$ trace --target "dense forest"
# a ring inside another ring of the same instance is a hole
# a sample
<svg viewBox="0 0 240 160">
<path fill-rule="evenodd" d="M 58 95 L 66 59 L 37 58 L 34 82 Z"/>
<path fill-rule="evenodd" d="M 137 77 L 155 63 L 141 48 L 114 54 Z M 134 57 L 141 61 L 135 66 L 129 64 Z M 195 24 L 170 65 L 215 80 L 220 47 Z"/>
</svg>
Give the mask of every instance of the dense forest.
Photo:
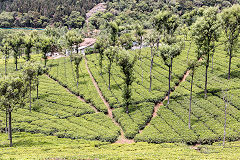
<svg viewBox="0 0 240 160">
<path fill-rule="evenodd" d="M 29 0 L 25 1 L 21 0 L 0 0 L 0 12 L 2 12 L 0 15 L 0 27 L 14 27 L 12 26 L 19 27 L 45 27 L 49 24 L 58 23 L 58 25 L 67 24 L 68 19 L 77 19 L 82 23 L 84 22 L 85 13 L 103 0 L 59 0 L 55 1 L 47 0 L 49 1 L 43 0 Z M 81 25 L 75 27 L 82 27 L 82 24 Z"/>
<path fill-rule="evenodd" d="M 56 26 L 67 26 L 70 28 L 81 28 L 84 26 L 85 18 L 86 13 L 97 4 L 102 2 L 106 2 L 108 7 L 108 11 L 113 14 L 122 17 L 122 19 L 144 20 L 148 19 L 149 15 L 153 15 L 160 9 L 167 8 L 171 8 L 174 12 L 180 15 L 184 14 L 187 11 L 192 10 L 196 8 L 207 6 L 218 6 L 222 8 L 228 7 L 235 3 L 239 3 L 239 0 L 232 0 L 228 1 L 224 0 L 162 0 L 127 0 L 129 1 L 121 0 L 60 0 L 56 1 L 32 0 L 0 0 L 0 27 L 23 27 L 44 28 L 48 25 L 53 24 Z M 95 21 L 95 25 L 97 29 L 98 27 Z"/>
</svg>

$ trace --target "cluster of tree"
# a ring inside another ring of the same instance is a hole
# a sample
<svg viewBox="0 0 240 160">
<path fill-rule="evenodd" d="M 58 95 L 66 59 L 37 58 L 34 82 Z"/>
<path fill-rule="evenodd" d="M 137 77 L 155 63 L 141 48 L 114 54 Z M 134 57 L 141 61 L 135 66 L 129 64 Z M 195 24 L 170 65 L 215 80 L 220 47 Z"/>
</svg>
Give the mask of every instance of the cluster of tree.
<svg viewBox="0 0 240 160">
<path fill-rule="evenodd" d="M 185 0 L 143 0 L 139 1 L 133 0 L 126 1 L 122 0 L 116 1 L 107 1 L 108 9 L 106 13 L 97 13 L 89 19 L 91 26 L 96 29 L 101 29 L 106 28 L 106 24 L 111 20 L 122 21 L 125 28 L 126 27 L 130 30 L 134 30 L 136 23 L 141 23 L 145 29 L 150 29 L 154 28 L 152 25 L 152 17 L 157 14 L 161 10 L 169 10 L 175 14 L 181 16 L 187 12 L 190 12 L 195 9 L 204 8 L 212 6 L 218 6 L 220 10 L 238 3 L 240 2 L 236 0 L 227 1 L 223 0 L 212 0 L 208 1 L 202 0 L 191 0 L 193 1 Z"/>
<path fill-rule="evenodd" d="M 5 1 L 0 1 L 0 27 L 28 27 L 41 28 L 45 27 L 50 24 L 55 24 L 58 26 L 62 26 L 64 25 L 73 28 L 79 28 L 83 26 L 85 18 L 84 18 L 87 11 L 94 7 L 97 3 L 103 2 L 103 0 L 85 0 L 81 1 L 75 0 L 60 0 L 56 1 L 32 0 L 22 1 L 24 0 L 7 0 Z"/>
<path fill-rule="evenodd" d="M 9 134 L 10 146 L 12 146 L 12 129 L 11 125 L 12 121 L 12 112 L 14 108 L 23 107 L 28 101 L 30 113 L 31 112 L 32 100 L 32 91 L 37 90 L 37 100 L 39 97 L 39 76 L 48 72 L 47 64 L 49 53 L 55 51 L 66 49 L 69 49 L 71 54 L 70 55 L 71 62 L 74 62 L 77 80 L 77 85 L 78 87 L 79 71 L 79 65 L 82 59 L 82 55 L 78 53 L 78 46 L 83 40 L 80 34 L 79 30 L 69 30 L 65 27 L 61 28 L 52 28 L 48 27 L 43 33 L 39 33 L 34 31 L 28 34 L 25 34 L 21 32 L 14 32 L 5 36 L 3 36 L 0 45 L 0 52 L 3 56 L 5 65 L 5 73 L 0 79 L 0 109 L 6 112 L 6 132 Z M 44 59 L 44 65 L 32 61 L 31 56 L 34 52 L 42 54 L 42 59 Z M 7 69 L 8 61 L 11 56 L 14 58 L 14 62 L 16 67 L 16 71 L 9 74 Z M 26 61 L 24 66 L 20 68 L 18 66 L 18 60 L 22 55 Z M 27 102 L 27 98 L 29 99 Z"/>
<path fill-rule="evenodd" d="M 152 78 L 151 73 L 153 65 L 154 56 L 157 52 L 162 58 L 169 71 L 168 105 L 170 96 L 171 88 L 170 83 L 171 83 L 173 63 L 174 58 L 178 56 L 185 45 L 184 46 L 185 40 L 189 39 L 188 36 L 192 39 L 190 43 L 194 42 L 197 46 L 196 53 L 197 53 L 196 60 L 192 61 L 187 60 L 190 68 L 192 77 L 190 98 L 189 117 L 189 128 L 191 128 L 190 119 L 192 95 L 192 88 L 195 69 L 200 65 L 204 65 L 206 69 L 205 72 L 205 90 L 204 88 L 205 98 L 207 98 L 208 71 L 210 64 L 210 57 L 212 57 L 212 63 L 217 42 L 219 41 L 220 34 L 224 33 L 225 41 L 221 44 L 225 44 L 226 50 L 229 57 L 228 78 L 230 80 L 231 72 L 231 60 L 235 55 L 236 50 L 238 47 L 238 41 L 240 30 L 240 5 L 233 5 L 232 7 L 226 8 L 221 11 L 218 7 L 210 7 L 205 9 L 201 8 L 187 12 L 179 19 L 179 15 L 170 10 L 161 11 L 153 17 L 152 24 L 155 30 L 147 34 L 144 30 L 142 25 L 135 26 L 135 34 L 136 38 L 134 39 L 140 46 L 137 57 L 141 61 L 142 56 L 141 52 L 142 44 L 144 43 L 148 45 L 151 49 L 150 79 L 149 91 L 151 91 Z M 102 61 L 105 57 L 108 61 L 109 89 L 111 89 L 110 81 L 111 71 L 111 67 L 114 62 L 119 62 L 119 55 L 123 54 L 121 50 L 132 48 L 130 47 L 125 47 L 132 44 L 133 40 L 126 35 L 127 31 L 121 28 L 119 21 L 115 20 L 107 24 L 108 30 L 108 36 L 99 38 L 94 47 L 95 52 L 99 53 L 99 64 L 102 69 Z M 122 69 L 125 76 L 129 78 L 124 79 L 126 85 L 123 91 L 123 97 L 127 106 L 132 103 L 131 101 L 131 88 L 131 83 L 127 83 L 127 79 L 131 82 L 131 78 L 134 75 L 128 76 L 129 73 L 133 74 L 129 67 L 128 73 Z M 128 66 L 132 66 L 130 62 L 129 62 Z M 122 37 L 124 37 L 124 43 L 123 43 Z M 188 55 L 190 50 L 190 49 L 188 49 Z"/>
<path fill-rule="evenodd" d="M 152 28 L 150 20 L 149 22 L 150 17 L 154 16 L 159 10 L 168 9 L 179 15 L 182 15 L 187 12 L 200 7 L 219 6 L 220 9 L 228 7 L 234 4 L 239 3 L 239 0 L 232 0 L 228 1 L 224 0 L 211 0 L 207 1 L 203 0 L 191 0 L 193 1 L 185 0 L 140 0 L 142 1 L 130 0 L 127 1 L 123 0 L 98 0 L 82 1 L 72 0 L 62 1 L 64 0 L 56 1 L 47 1 L 39 0 L 41 1 L 31 0 L 26 1 L 20 0 L 8 0 L 0 2 L 0 27 L 24 27 L 43 28 L 50 24 L 54 24 L 57 26 L 67 26 L 70 28 L 81 28 L 84 26 L 85 18 L 86 13 L 97 4 L 102 2 L 106 2 L 108 7 L 108 13 L 98 13 L 90 18 L 90 24 L 97 29 L 101 28 L 105 28 L 106 21 L 111 21 L 115 15 L 115 20 L 118 19 L 125 22 L 126 24 L 131 25 L 135 24 L 136 21 L 141 22 L 145 28 Z"/>
<path fill-rule="evenodd" d="M 5 75 L 7 75 L 7 64 L 8 60 L 11 55 L 13 56 L 15 65 L 16 71 L 18 70 L 18 60 L 23 54 L 24 52 L 25 57 L 23 58 L 27 61 L 30 61 L 33 50 L 40 51 L 41 51 L 43 56 L 41 57 L 43 58 L 45 62 L 45 66 L 46 66 L 47 60 L 47 54 L 52 51 L 55 45 L 52 37 L 44 35 L 38 35 L 38 33 L 37 32 L 33 32 L 29 35 L 22 32 L 16 32 L 15 34 L 11 34 L 2 40 L 0 46 L 0 50 L 3 54 L 5 61 Z"/>
<path fill-rule="evenodd" d="M 24 65 L 22 72 L 14 73 L 6 75 L 0 78 L 0 109 L 6 113 L 6 125 L 5 130 L 7 134 L 8 132 L 8 138 L 10 143 L 10 147 L 12 147 L 12 112 L 16 109 L 20 107 L 24 107 L 25 103 L 26 105 L 26 99 L 28 95 L 29 97 L 29 109 L 31 113 L 32 96 L 31 95 L 33 90 L 37 89 L 37 99 L 39 98 L 38 97 L 39 76 L 45 73 L 46 73 L 47 69 L 40 64 L 31 62 L 26 62 Z"/>
</svg>

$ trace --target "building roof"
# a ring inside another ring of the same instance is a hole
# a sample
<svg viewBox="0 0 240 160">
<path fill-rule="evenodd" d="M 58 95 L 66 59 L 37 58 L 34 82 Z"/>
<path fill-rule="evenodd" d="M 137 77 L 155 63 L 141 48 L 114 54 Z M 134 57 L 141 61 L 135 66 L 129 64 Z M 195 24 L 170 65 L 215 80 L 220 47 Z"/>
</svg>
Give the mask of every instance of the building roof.
<svg viewBox="0 0 240 160">
<path fill-rule="evenodd" d="M 84 40 L 80 45 L 80 47 L 84 47 L 82 46 L 88 47 L 93 45 L 96 41 L 96 39 L 92 38 L 85 38 Z"/>
</svg>

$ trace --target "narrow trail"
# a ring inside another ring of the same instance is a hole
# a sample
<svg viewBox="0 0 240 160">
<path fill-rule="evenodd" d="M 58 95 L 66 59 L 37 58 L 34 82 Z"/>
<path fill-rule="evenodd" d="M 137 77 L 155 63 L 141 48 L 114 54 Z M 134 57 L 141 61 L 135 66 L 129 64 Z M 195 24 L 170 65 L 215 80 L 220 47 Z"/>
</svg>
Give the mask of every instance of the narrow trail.
<svg viewBox="0 0 240 160">
<path fill-rule="evenodd" d="M 66 91 L 75 96 L 81 101 L 90 105 L 93 110 L 97 113 L 99 112 L 94 105 L 88 102 L 83 98 L 79 96 L 78 96 L 73 93 L 67 88 L 63 86 L 56 80 L 52 78 L 48 75 L 46 76 L 60 85 L 65 88 Z"/>
<path fill-rule="evenodd" d="M 160 102 L 155 105 L 154 110 L 152 114 L 152 117 L 146 125 L 142 130 L 139 130 L 139 134 L 140 132 L 141 134 L 144 129 L 146 127 L 150 125 L 151 120 L 157 116 L 158 109 L 162 106 L 163 106 L 163 102 L 166 100 L 168 100 L 168 96 L 166 96 L 163 101 Z M 182 79 L 179 81 L 178 86 L 177 84 L 174 88 L 174 91 L 171 91 L 170 94 L 173 92 L 179 87 L 180 83 L 186 81 L 186 79 L 189 75 L 191 70 L 187 70 L 187 71 L 184 75 Z"/>
<path fill-rule="evenodd" d="M 108 116 L 112 119 L 113 123 L 119 127 L 120 129 L 121 134 L 119 138 L 115 143 L 124 144 L 129 144 L 134 143 L 134 140 L 128 139 L 124 136 L 124 133 L 122 128 L 119 123 L 117 123 L 113 116 L 112 110 L 109 104 L 104 97 L 100 89 L 91 72 L 88 66 L 87 62 L 87 58 L 85 57 L 84 56 L 85 61 L 85 65 L 87 70 L 94 85 L 98 93 L 108 110 Z"/>
</svg>

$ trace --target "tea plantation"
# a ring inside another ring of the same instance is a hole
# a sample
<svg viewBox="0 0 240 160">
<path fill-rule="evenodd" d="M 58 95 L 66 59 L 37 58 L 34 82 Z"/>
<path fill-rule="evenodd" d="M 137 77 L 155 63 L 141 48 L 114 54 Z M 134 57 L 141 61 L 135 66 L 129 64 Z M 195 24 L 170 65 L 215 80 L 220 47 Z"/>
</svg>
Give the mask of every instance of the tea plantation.
<svg viewBox="0 0 240 160">
<path fill-rule="evenodd" d="M 129 114 L 124 112 L 122 95 L 123 89 L 123 75 L 120 71 L 120 67 L 114 62 L 111 73 L 111 90 L 108 89 L 107 59 L 103 61 L 103 71 L 101 75 L 98 60 L 98 54 L 87 55 L 81 62 L 79 70 L 80 74 L 79 85 L 76 85 L 76 76 L 74 65 L 70 61 L 69 57 L 48 60 L 49 73 L 40 77 L 39 94 L 39 100 L 34 90 L 32 97 L 33 101 L 32 112 L 29 112 L 29 103 L 13 112 L 14 148 L 8 150 L 6 137 L 5 133 L 0 133 L 1 140 L 0 144 L 1 158 L 35 158 L 39 159 L 62 158 L 74 159 L 78 158 L 89 159 L 99 158 L 104 159 L 155 159 L 160 156 L 164 159 L 186 159 L 225 158 L 239 151 L 239 142 L 228 142 L 226 148 L 222 148 L 220 143 L 223 139 L 225 113 L 224 112 L 223 89 L 230 95 L 231 99 L 227 108 L 226 140 L 231 141 L 238 141 L 240 136 L 240 110 L 239 93 L 240 89 L 239 82 L 240 75 L 239 58 L 233 57 L 231 80 L 227 80 L 227 69 L 228 65 L 227 56 L 222 45 L 218 46 L 213 58 L 213 70 L 211 67 L 208 76 L 208 98 L 204 100 L 204 65 L 196 69 L 194 80 L 191 119 L 192 128 L 188 129 L 188 113 L 191 76 L 187 76 L 185 81 L 179 82 L 188 70 L 187 59 L 187 53 L 190 46 L 188 41 L 180 56 L 175 59 L 173 63 L 170 102 L 168 106 L 164 100 L 168 91 L 168 69 L 158 53 L 155 54 L 152 73 L 153 78 L 151 93 L 149 89 L 149 74 L 151 58 L 150 49 L 145 47 L 142 51 L 143 55 L 142 61 L 138 60 L 134 67 L 134 81 L 132 87 L 132 97 L 133 103 L 129 108 Z M 5 112 L 0 111 L 0 128 L 4 132 L 5 122 Z M 132 144 L 114 144 L 123 137 L 136 142 Z M 94 85 L 95 80 L 104 98 L 109 104 L 110 108 L 105 104 Z M 11 57 L 8 66 L 8 72 L 14 72 L 15 66 Z M 198 147 L 199 152 L 194 150 L 188 145 L 197 143 L 214 145 L 202 145 Z M 189 60 L 195 59 L 195 46 L 191 46 Z M 157 116 L 153 117 L 155 107 L 159 102 L 163 102 L 157 112 Z M 33 60 L 42 62 L 39 55 L 34 55 Z M 4 66 L 2 60 L 0 74 L 4 75 Z M 140 50 L 132 50 L 131 56 L 137 55 Z M 24 61 L 20 58 L 19 73 Z M 88 73 L 86 65 L 88 65 L 91 73 Z M 240 155 L 234 154 L 233 160 Z M 110 111 L 115 119 L 111 119 Z M 88 75 L 92 74 L 94 80 Z"/>
</svg>

